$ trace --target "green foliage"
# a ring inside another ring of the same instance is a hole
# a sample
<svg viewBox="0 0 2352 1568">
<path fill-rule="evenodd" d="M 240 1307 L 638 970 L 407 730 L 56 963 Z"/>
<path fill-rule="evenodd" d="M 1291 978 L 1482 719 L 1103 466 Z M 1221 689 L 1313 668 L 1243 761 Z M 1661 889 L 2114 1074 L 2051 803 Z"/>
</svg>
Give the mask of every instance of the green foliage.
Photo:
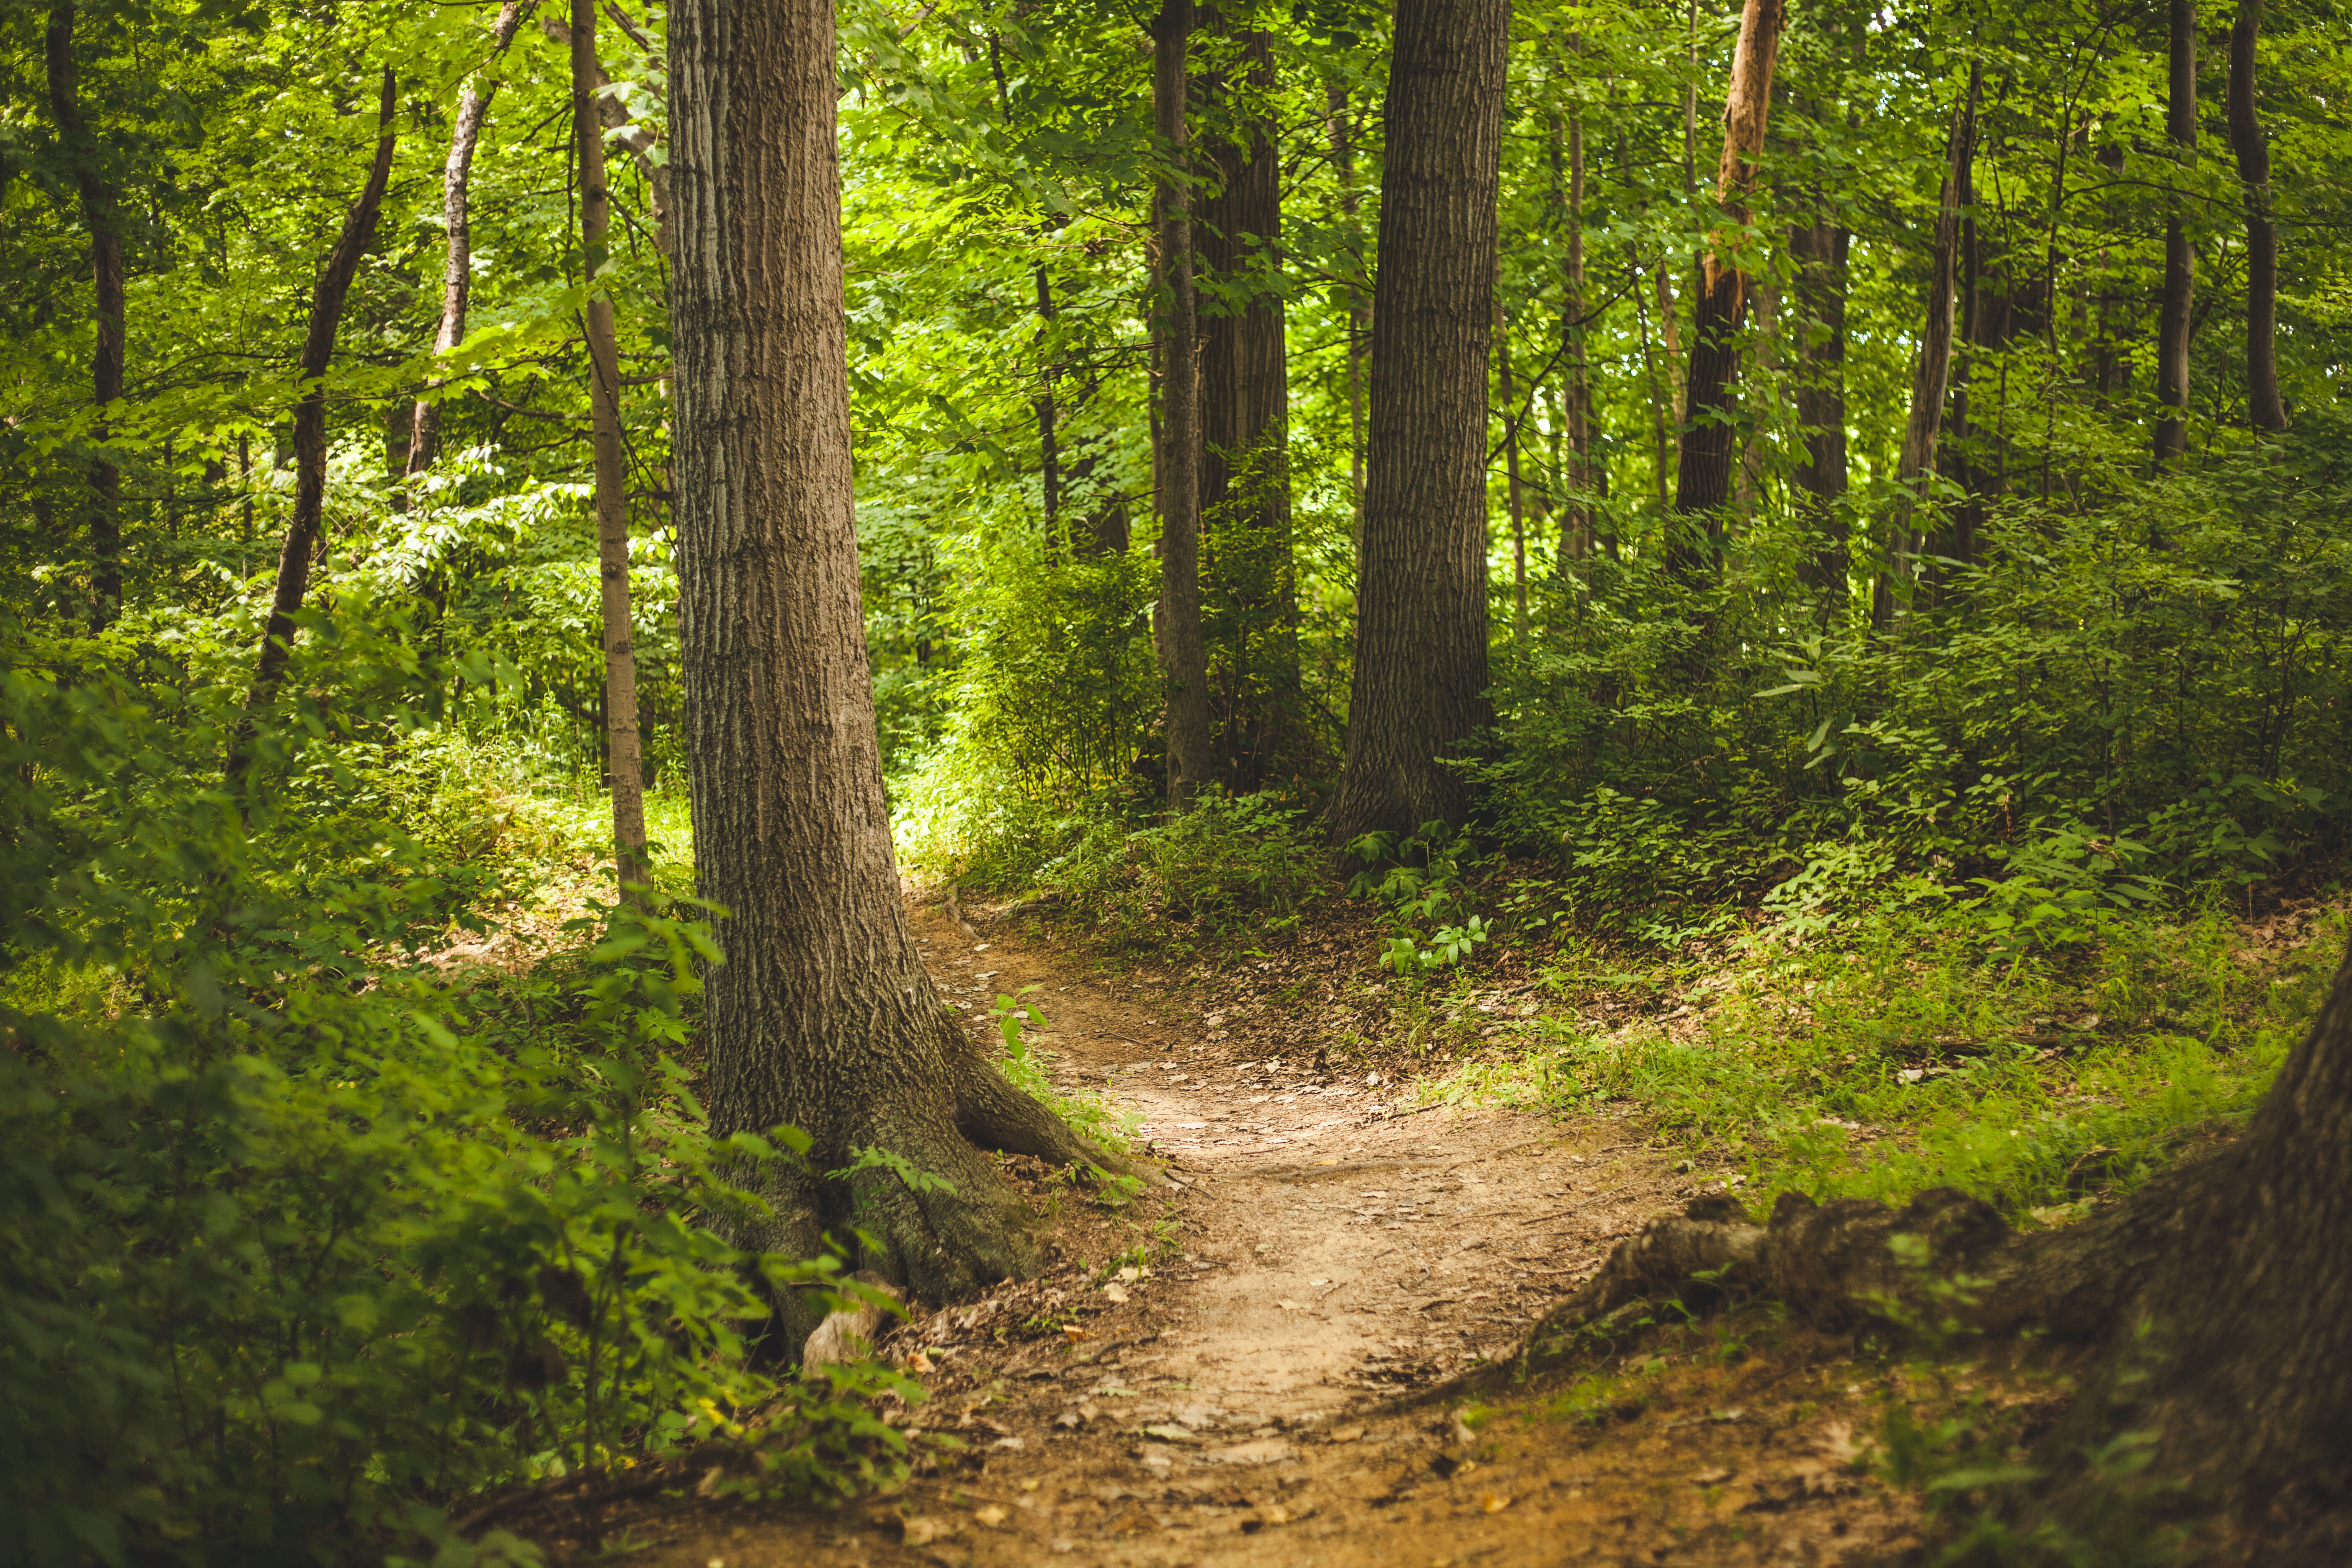
<svg viewBox="0 0 2352 1568">
<path fill-rule="evenodd" d="M 1407 837 L 1375 830 L 1350 842 L 1349 851 L 1366 864 L 1349 881 L 1349 896 L 1372 899 L 1384 908 L 1391 928 L 1379 962 L 1382 968 L 1409 982 L 1459 963 L 1491 936 L 1487 917 L 1462 911 L 1466 896 L 1463 858 L 1471 849 L 1471 842 L 1441 821 L 1432 821 Z"/>
<path fill-rule="evenodd" d="M 1066 823 L 1066 847 L 1035 871 L 1036 885 L 1116 944 L 1134 945 L 1286 927 L 1319 886 L 1321 852 L 1297 808 L 1270 795 L 1234 796 L 1209 791 L 1189 813 L 1157 826 L 1135 828 L 1118 819 Z"/>
</svg>

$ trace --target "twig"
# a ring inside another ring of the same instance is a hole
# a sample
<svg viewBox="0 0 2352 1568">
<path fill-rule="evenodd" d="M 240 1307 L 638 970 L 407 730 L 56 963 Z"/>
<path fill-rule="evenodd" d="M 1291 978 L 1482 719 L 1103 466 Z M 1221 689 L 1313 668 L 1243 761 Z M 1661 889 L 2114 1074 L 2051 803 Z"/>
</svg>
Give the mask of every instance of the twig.
<svg viewBox="0 0 2352 1568">
<path fill-rule="evenodd" d="M 1401 1111 L 1391 1112 L 1381 1120 L 1391 1121 L 1441 1109 L 1450 1108 L 1454 1102 L 1451 1101 L 1439 1101 L 1429 1105 Z"/>
</svg>

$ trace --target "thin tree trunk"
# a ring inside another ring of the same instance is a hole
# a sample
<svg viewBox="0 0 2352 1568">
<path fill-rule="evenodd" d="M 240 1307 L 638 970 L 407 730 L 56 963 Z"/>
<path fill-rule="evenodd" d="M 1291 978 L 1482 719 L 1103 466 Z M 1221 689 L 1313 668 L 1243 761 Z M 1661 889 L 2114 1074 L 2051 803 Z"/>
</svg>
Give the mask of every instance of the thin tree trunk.
<svg viewBox="0 0 2352 1568">
<path fill-rule="evenodd" d="M 1588 557 L 1594 546 L 1592 391 L 1588 349 L 1586 272 L 1582 230 L 1586 166 L 1584 138 L 1580 110 L 1568 115 L 1566 159 L 1566 254 L 1564 268 L 1563 322 L 1565 369 L 1565 418 L 1568 458 L 1559 553 L 1563 566 Z M 1571 38 L 1572 49 L 1581 42 Z"/>
<path fill-rule="evenodd" d="M 583 269 L 591 286 L 583 314 L 593 429 L 593 489 L 600 561 L 600 616 L 604 663 L 604 736 L 618 883 L 624 891 L 645 883 L 649 876 L 642 788 L 642 749 L 638 717 L 630 583 L 625 458 L 619 409 L 620 375 L 614 307 L 608 291 L 598 288 L 609 271 L 609 203 L 602 123 L 596 103 L 595 0 L 571 0 L 570 51 L 574 137 L 580 161 L 581 227 Z"/>
<path fill-rule="evenodd" d="M 1348 322 L 1345 363 L 1350 418 L 1350 480 L 1357 542 L 1360 546 L 1364 489 L 1364 362 L 1370 351 L 1369 308 L 1362 289 L 1352 280 L 1342 287 Z M 1349 126 L 1346 87 L 1335 83 L 1327 90 L 1330 143 L 1339 183 L 1345 239 L 1352 263 L 1351 279 L 1362 275 L 1363 260 L 1358 222 L 1361 200 L 1356 185 L 1352 142 Z"/>
<path fill-rule="evenodd" d="M 1920 542 L 1915 521 L 1927 498 L 1921 493 L 1935 468 L 1950 370 L 1961 202 L 1971 158 L 1981 68 L 1972 64 L 1968 85 L 1954 111 L 1931 246 L 1931 273 L 1920 352 L 1915 364 L 1910 409 L 1897 466 L 1895 500 L 1885 528 L 1885 559 L 1874 583 L 1872 621 L 1881 630 L 1891 624 L 1898 595 L 1897 584 L 1916 562 Z"/>
<path fill-rule="evenodd" d="M 68 154 L 86 227 L 89 231 L 93 282 L 94 342 L 91 361 L 93 401 L 100 415 L 91 426 L 90 445 L 102 451 L 111 433 L 105 411 L 121 396 L 125 364 L 126 279 L 115 193 L 101 173 L 101 153 L 81 113 L 73 47 L 76 16 L 75 0 L 56 0 L 48 16 L 44 42 L 48 94 L 59 137 Z M 103 456 L 92 456 L 88 466 L 88 524 L 92 557 L 90 622 L 92 631 L 104 631 L 120 615 L 123 594 L 121 555 L 120 470 Z"/>
<path fill-rule="evenodd" d="M 491 74 L 478 91 L 473 78 L 462 84 L 443 175 L 443 208 L 446 238 L 442 310 L 435 342 L 436 355 L 450 353 L 464 342 L 471 279 L 470 172 L 482 126 L 499 82 Z M 425 472 L 437 458 L 440 435 L 438 401 L 420 397 L 414 405 L 405 472 L 412 476 Z M 520 0 L 504 0 L 493 26 L 493 61 L 502 58 L 529 7 Z"/>
<path fill-rule="evenodd" d="M 1703 259 L 1685 399 L 1675 510 L 1689 521 L 1668 537 L 1668 562 L 1685 578 L 1712 574 L 1736 447 L 1735 389 L 1738 370 L 1738 333 L 1747 315 L 1750 281 L 1725 255 L 1729 234 L 1720 232 Z M 1725 137 L 1716 191 L 1728 226 L 1748 222 L 1748 198 L 1765 139 L 1778 40 L 1785 16 L 1781 0 L 1747 0 L 1727 94 Z"/>
<path fill-rule="evenodd" d="M 2263 0 L 2240 0 L 2231 33 L 2228 92 L 2228 121 L 2244 195 L 2248 260 L 2246 366 L 2249 421 L 2254 429 L 2274 433 L 2286 429 L 2287 418 L 2278 384 L 2275 352 L 2277 276 L 2277 231 L 2272 210 L 2272 185 L 2267 142 L 2256 112 L 2257 51 Z"/>
<path fill-rule="evenodd" d="M 1528 625 L 1525 519 L 1519 446 L 1520 410 L 1511 363 L 1508 315 L 1497 300 L 1496 311 L 1496 348 L 1504 418 L 1507 496 L 1513 548 L 1514 647 L 1524 649 Z"/>
<path fill-rule="evenodd" d="M 1101 1158 L 1035 1102 L 1008 1087 L 942 1007 L 910 935 L 890 841 L 866 644 L 854 518 L 832 7 L 828 0 L 688 0 L 670 8 L 671 143 L 677 206 L 671 304 L 676 376 L 672 418 L 682 641 L 697 874 L 701 894 L 727 910 L 715 928 L 724 961 L 707 972 L 704 1031 L 712 1131 L 759 1135 L 788 1124 L 810 1138 L 808 1158 L 738 1170 L 771 1207 L 740 1221 L 738 1241 L 749 1250 L 805 1258 L 854 1221 L 869 1267 L 935 1300 L 1028 1268 L 1037 1257 L 1025 1207 L 973 1142 L 1068 1161 Z M 786 1341 L 815 1325 L 817 1305 L 793 1293 L 777 1303 Z M 892 1153 L 942 1183 L 911 1185 L 860 1152 Z"/>
<path fill-rule="evenodd" d="M 1193 24 L 1192 0 L 1163 0 L 1155 28 L 1154 99 L 1156 132 L 1175 167 L 1156 195 L 1160 222 L 1162 447 L 1160 478 L 1161 589 L 1157 633 L 1163 677 L 1168 808 L 1181 815 L 1214 774 L 1199 571 L 1201 447 L 1197 302 L 1193 273 L 1192 195 L 1183 176 L 1190 167 L 1186 58 Z"/>
<path fill-rule="evenodd" d="M 1797 472 L 1802 518 L 1820 542 L 1806 571 L 1808 584 L 1827 593 L 1833 606 L 1842 601 L 1848 571 L 1847 521 L 1843 503 L 1849 486 L 1843 367 L 1846 340 L 1846 259 L 1851 233 L 1818 216 L 1814 221 L 1792 228 L 1790 248 L 1795 262 L 1800 341 L 1795 401 L 1806 458 Z"/>
<path fill-rule="evenodd" d="M 251 762 L 257 714 L 271 701 L 289 658 L 295 631 L 294 616 L 302 607 L 323 513 L 327 472 L 325 374 L 331 362 L 349 288 L 373 235 L 394 149 L 395 79 L 388 65 L 382 72 L 378 141 L 368 175 L 316 283 L 298 367 L 303 391 L 291 421 L 297 479 L 293 508 L 278 569 L 273 598 L 243 717 L 232 736 L 225 769 L 226 780 L 241 810 L 247 809 L 241 786 Z"/>
<path fill-rule="evenodd" d="M 1461 821 L 1468 795 L 1459 773 L 1441 760 L 1487 723 L 1486 405 L 1492 289 L 1496 257 L 1498 168 L 1509 9 L 1506 0 L 1400 0 L 1394 24 L 1375 296 L 1366 503 L 1346 762 L 1327 826 L 1339 845 L 1374 829 L 1410 832 L 1433 820 Z"/>
<path fill-rule="evenodd" d="M 2157 372 L 2158 413 L 2154 432 L 2154 458 L 2158 468 L 2185 453 L 2186 418 L 2190 385 L 2189 347 L 2193 322 L 2194 252 L 2182 213 L 2182 198 L 2177 187 L 2168 195 L 2165 266 L 2159 315 Z M 2194 168 L 2197 122 L 2196 78 L 2196 0 L 2168 0 L 2168 138 L 2175 149 L 2176 182 Z"/>
<path fill-rule="evenodd" d="M 1055 395 L 1055 365 L 1050 362 L 1055 310 L 1048 269 L 1042 264 L 1034 269 L 1037 328 L 1034 340 L 1037 350 L 1041 390 L 1034 404 L 1040 441 L 1041 484 L 1048 564 L 1058 561 L 1063 543 L 1059 522 L 1062 489 L 1059 452 L 1058 406 Z"/>
<path fill-rule="evenodd" d="M 1654 473 L 1657 503 L 1663 525 L 1671 525 L 1670 476 L 1674 466 L 1672 426 L 1650 332 L 1645 290 L 1646 270 L 1634 247 L 1629 241 L 1628 253 L 1630 291 L 1633 298 L 1647 393 L 1653 416 L 1654 449 Z"/>
</svg>

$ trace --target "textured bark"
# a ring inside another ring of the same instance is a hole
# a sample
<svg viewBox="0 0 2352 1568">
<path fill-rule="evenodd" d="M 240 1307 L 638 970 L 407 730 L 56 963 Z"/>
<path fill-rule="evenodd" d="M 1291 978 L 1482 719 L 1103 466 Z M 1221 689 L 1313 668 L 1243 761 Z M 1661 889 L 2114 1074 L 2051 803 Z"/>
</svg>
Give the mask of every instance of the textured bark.
<svg viewBox="0 0 2352 1568">
<path fill-rule="evenodd" d="M 1930 247 L 1930 275 L 1920 349 L 1915 363 L 1910 408 L 1895 475 L 1895 499 L 1884 526 L 1885 559 L 1874 582 L 1872 622 L 1882 629 L 1891 623 L 1903 580 L 1915 572 L 1921 542 L 1916 524 L 1929 475 L 1935 472 L 1937 445 L 1943 426 L 1951 363 L 1961 207 L 1973 153 L 1975 118 L 1980 85 L 1980 68 L 1972 65 L 1968 87 L 1955 108 Z"/>
<path fill-rule="evenodd" d="M 435 342 L 436 354 L 446 354 L 464 342 L 470 294 L 470 172 L 482 126 L 499 82 L 492 76 L 478 89 L 472 79 L 461 85 L 449 148 L 443 170 L 443 210 L 446 238 L 442 310 Z M 405 473 L 413 475 L 425 471 L 437 458 L 440 434 L 438 402 L 420 397 L 413 405 Z M 493 60 L 502 58 L 529 7 L 520 0 L 504 0 L 493 26 Z"/>
<path fill-rule="evenodd" d="M 44 39 L 48 95 L 58 132 L 72 161 L 77 190 L 91 247 L 94 333 L 91 365 L 93 401 L 101 414 L 91 428 L 91 443 L 102 449 L 110 434 L 103 411 L 121 396 L 125 359 L 125 270 L 115 193 L 102 176 L 100 149 L 80 110 L 73 45 L 76 17 L 75 0 L 57 0 L 49 13 Z M 101 456 L 92 456 L 88 465 L 88 524 L 92 557 L 90 622 L 93 632 L 105 629 L 119 615 L 122 598 L 119 468 Z"/>
<path fill-rule="evenodd" d="M 2043 1447 L 2059 1508 L 2073 1500 L 2081 1453 L 2126 1429 L 2158 1434 L 2158 1468 L 2235 1523 L 2246 1561 L 2268 1564 L 2341 1563 L 2352 1489 L 2352 1248 L 2339 1244 L 2352 1226 L 2352 960 L 2346 961 L 2318 1020 L 2290 1056 L 2246 1134 L 2215 1152 L 2189 1160 L 2089 1218 L 2055 1231 L 2013 1236 L 1990 1206 L 1951 1188 L 1923 1192 L 1900 1212 L 1864 1199 L 1817 1205 L 1798 1193 L 1783 1194 L 1761 1227 L 1727 1194 L 1699 1198 L 1682 1215 L 1652 1221 L 1530 1336 L 1528 1360 L 1554 1359 L 1583 1331 L 1626 1321 L 1660 1297 L 1696 1306 L 1729 1296 L 1763 1295 L 1824 1326 L 1912 1321 L 1949 1312 L 1987 1335 L 2033 1331 L 2055 1341 L 2110 1347 L 2102 1373 Z M 1924 1270 L 1901 1263 L 1889 1243 L 1906 1234 L 1925 1242 Z M 1974 1281 L 1965 1300 L 1931 1294 L 1929 1281 L 1958 1271 Z"/>
<path fill-rule="evenodd" d="M 1564 376 L 1560 413 L 1566 448 L 1565 462 L 1553 463 L 1563 495 L 1559 498 L 1561 516 L 1559 560 L 1562 570 L 1590 555 L 1595 543 L 1592 387 L 1587 348 L 1586 268 L 1582 231 L 1586 165 L 1583 124 L 1580 110 L 1567 116 L 1564 155 L 1556 137 L 1554 179 L 1559 184 L 1566 237 L 1561 326 Z M 1571 38 L 1571 49 L 1581 41 Z"/>
<path fill-rule="evenodd" d="M 1509 11 L 1506 0 L 1399 0 L 1385 114 L 1387 136 L 1375 292 L 1367 482 L 1347 756 L 1328 826 L 1337 844 L 1375 829 L 1409 832 L 1432 820 L 1461 821 L 1468 795 L 1457 773 L 1440 760 L 1487 722 L 1486 441 L 1492 287 L 1496 256 L 1498 165 Z"/>
<path fill-rule="evenodd" d="M 373 237 L 394 150 L 395 79 L 386 66 L 381 82 L 378 142 L 367 177 L 327 258 L 315 288 L 298 366 L 303 391 L 291 420 L 296 474 L 294 502 L 276 577 L 274 595 L 243 717 L 231 740 L 225 772 L 227 784 L 243 806 L 240 786 L 250 763 L 256 714 L 271 700 L 286 668 L 296 629 L 293 617 L 301 609 L 323 515 L 327 474 L 326 402 L 322 380 L 331 362 L 349 289 Z"/>
<path fill-rule="evenodd" d="M 609 294 L 594 289 L 609 267 L 609 205 L 603 129 L 597 109 L 594 0 L 571 0 L 570 51 L 574 142 L 578 151 L 583 267 L 592 290 L 583 310 L 593 436 L 593 500 L 599 546 L 601 635 L 605 665 L 604 710 L 605 765 L 611 793 L 616 876 L 624 891 L 648 879 L 630 584 L 625 463 L 619 409 L 620 374 L 614 308 Z"/>
<path fill-rule="evenodd" d="M 1820 543 L 1804 574 L 1808 584 L 1826 594 L 1833 614 L 1843 602 L 1849 564 L 1845 499 L 1849 483 L 1844 384 L 1849 231 L 1826 218 L 1793 227 L 1789 247 L 1795 264 L 1798 355 L 1794 401 L 1804 440 L 1804 458 L 1795 475 L 1801 516 Z"/>
<path fill-rule="evenodd" d="M 2158 468 L 2185 453 L 2186 416 L 2190 387 L 2189 345 L 2193 323 L 2194 253 L 2184 220 L 2180 194 L 2176 190 L 2168 197 L 2165 262 L 2159 312 L 2157 367 L 2158 413 L 2154 430 L 2154 458 Z M 2179 174 L 2186 174 L 2194 165 L 2197 121 L 2195 0 L 2168 0 L 2168 47 L 2167 128 Z"/>
<path fill-rule="evenodd" d="M 1013 1089 L 962 1036 L 933 990 L 908 927 L 889 838 L 865 640 L 854 520 L 836 142 L 834 23 L 827 0 L 694 0 L 669 11 L 674 195 L 675 492 L 697 877 L 701 893 L 729 911 L 716 925 L 725 962 L 709 970 L 705 1007 L 710 1119 L 719 1133 L 797 1125 L 814 1141 L 808 1161 L 759 1177 L 774 1213 L 740 1224 L 747 1247 L 805 1258 L 825 1231 L 853 1220 L 878 1243 L 866 1266 L 934 1300 L 1025 1269 L 1035 1260 L 1027 1212 L 974 1142 L 1071 1161 L 1103 1160 L 1036 1102 Z M 919 1191 L 880 1168 L 832 1179 L 866 1148 L 887 1151 L 952 1185 Z M 792 1344 L 814 1325 L 809 1303 L 778 1305 Z"/>
<path fill-rule="evenodd" d="M 1161 379 L 1158 477 L 1161 576 L 1156 637 L 1163 680 L 1167 805 L 1171 812 L 1182 813 L 1214 773 L 1199 569 L 1201 450 L 1198 321 L 1191 209 L 1187 54 L 1193 26 L 1192 0 L 1163 0 L 1156 20 L 1153 82 L 1156 132 L 1173 165 L 1171 178 L 1156 194 L 1159 235 L 1158 331 Z"/>
<path fill-rule="evenodd" d="M 1348 321 L 1345 363 L 1350 418 L 1350 482 L 1357 541 L 1360 549 L 1365 486 L 1364 363 L 1370 348 L 1370 306 L 1360 287 L 1351 280 L 1340 286 Z M 1364 269 L 1358 220 L 1361 200 L 1356 184 L 1354 157 L 1346 87 L 1336 83 L 1328 88 L 1328 136 L 1339 186 L 1345 240 L 1353 263 L 1351 274 L 1360 277 Z"/>
<path fill-rule="evenodd" d="M 1525 521 L 1519 447 L 1520 403 L 1511 364 L 1508 316 L 1497 302 L 1496 327 L 1497 372 L 1503 406 L 1507 500 L 1512 538 L 1514 608 L 1513 629 L 1515 646 L 1524 647 L 1528 625 Z"/>
<path fill-rule="evenodd" d="M 2278 432 L 2286 429 L 2287 418 L 2278 384 L 2275 352 L 2275 325 L 2277 286 L 2277 231 L 2272 210 L 2272 185 L 2267 142 L 2256 112 L 2257 51 L 2263 0 L 2240 0 L 2231 33 L 2228 89 L 2228 123 L 2244 195 L 2248 258 L 2246 363 L 2249 421 L 2257 431 Z"/>
<path fill-rule="evenodd" d="M 1292 713 L 1298 687 L 1289 484 L 1286 310 L 1274 278 L 1281 258 L 1282 214 L 1278 148 L 1259 108 L 1276 87 L 1271 35 L 1255 30 L 1228 34 L 1244 65 L 1242 95 L 1213 77 L 1203 96 L 1213 105 L 1244 104 L 1240 137 L 1206 143 L 1204 159 L 1215 178 L 1215 194 L 1201 203 L 1194 240 L 1200 275 L 1219 300 L 1201 319 L 1202 518 L 1206 587 L 1213 602 L 1210 689 L 1219 763 L 1224 785 L 1238 794 L 1258 789 L 1292 737 Z"/>
<path fill-rule="evenodd" d="M 1713 573 L 1738 444 L 1735 390 L 1738 374 L 1738 333 L 1747 315 L 1751 282 L 1727 254 L 1749 218 L 1748 199 L 1765 140 L 1779 37 L 1786 16 L 1781 0 L 1747 0 L 1727 90 L 1717 195 L 1727 223 L 1712 236 L 1702 261 L 1685 396 L 1675 510 L 1688 521 L 1670 533 L 1667 560 L 1685 577 Z"/>
</svg>

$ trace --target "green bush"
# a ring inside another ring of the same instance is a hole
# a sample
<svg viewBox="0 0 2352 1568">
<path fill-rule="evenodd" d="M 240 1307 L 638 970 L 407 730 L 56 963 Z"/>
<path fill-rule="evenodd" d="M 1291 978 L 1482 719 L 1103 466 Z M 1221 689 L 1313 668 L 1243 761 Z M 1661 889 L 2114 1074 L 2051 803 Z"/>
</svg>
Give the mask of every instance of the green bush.
<svg viewBox="0 0 2352 1568">
<path fill-rule="evenodd" d="M 1202 795 L 1189 813 L 1157 826 L 1134 830 L 1124 820 L 1099 818 L 1078 825 L 1065 851 L 1042 866 L 1034 878 L 1039 889 L 1118 942 L 1141 943 L 1181 928 L 1200 934 L 1216 933 L 1246 922 L 1253 930 L 1280 930 L 1319 886 L 1322 854 L 1297 810 L 1267 795 L 1235 796 L 1213 792 Z"/>
</svg>

